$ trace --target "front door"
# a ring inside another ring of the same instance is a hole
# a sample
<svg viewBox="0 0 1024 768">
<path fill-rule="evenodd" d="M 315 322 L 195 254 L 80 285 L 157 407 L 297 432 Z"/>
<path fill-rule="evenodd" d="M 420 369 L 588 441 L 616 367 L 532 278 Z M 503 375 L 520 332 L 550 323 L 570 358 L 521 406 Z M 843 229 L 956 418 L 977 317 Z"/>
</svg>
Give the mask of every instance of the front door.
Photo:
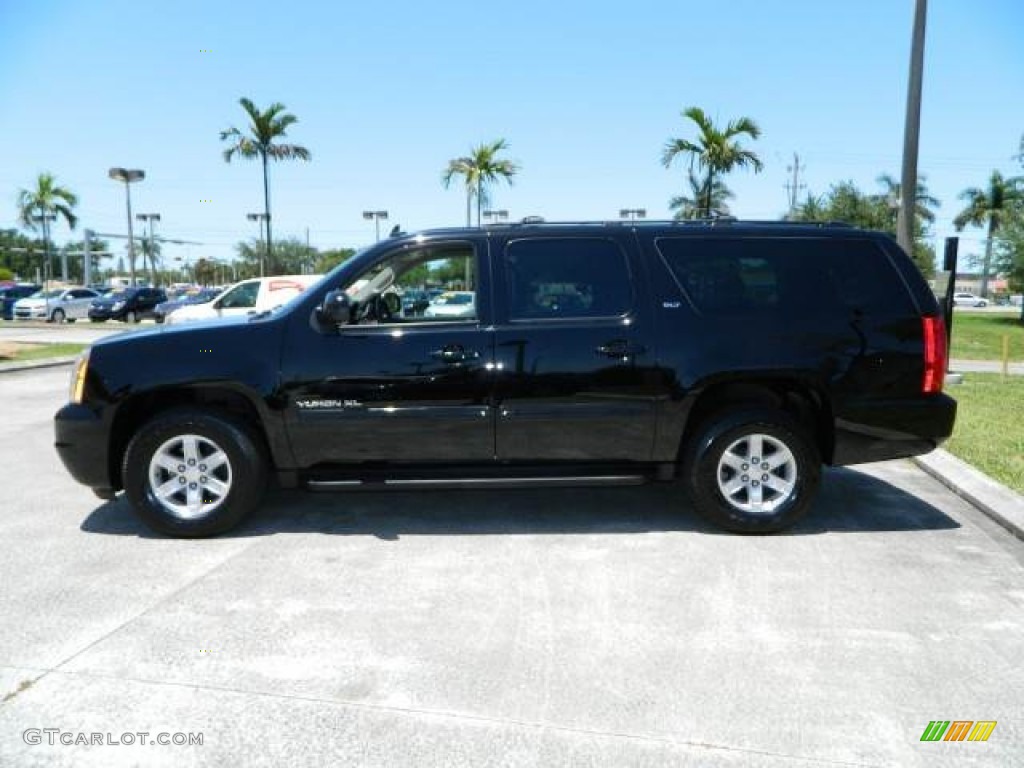
<svg viewBox="0 0 1024 768">
<path fill-rule="evenodd" d="M 663 380 L 654 369 L 654 352 L 649 316 L 645 311 L 640 266 L 628 231 L 581 236 L 517 239 L 513 236 L 495 246 L 496 306 L 498 321 L 495 334 L 496 451 L 498 459 L 589 461 L 650 460 L 653 448 L 656 400 L 664 394 Z"/>
<path fill-rule="evenodd" d="M 494 460 L 493 410 L 490 403 L 493 361 L 493 332 L 481 323 L 491 306 L 488 297 L 478 292 L 478 276 L 488 263 L 482 241 L 405 246 L 385 255 L 337 287 L 345 289 L 353 303 L 352 323 L 332 332 L 292 333 L 309 341 L 285 350 L 283 367 L 288 429 L 299 466 L 380 462 L 458 462 Z M 403 309 L 402 295 L 416 291 L 415 295 L 471 293 L 474 300 L 458 307 Z"/>
</svg>

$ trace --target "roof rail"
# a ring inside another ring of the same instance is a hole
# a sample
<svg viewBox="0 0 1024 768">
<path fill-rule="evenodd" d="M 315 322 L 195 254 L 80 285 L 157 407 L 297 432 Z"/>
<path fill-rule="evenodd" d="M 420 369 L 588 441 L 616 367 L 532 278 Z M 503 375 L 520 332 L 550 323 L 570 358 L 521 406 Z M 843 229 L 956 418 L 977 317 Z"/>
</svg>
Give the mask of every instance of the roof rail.
<svg viewBox="0 0 1024 768">
<path fill-rule="evenodd" d="M 501 228 L 531 226 L 565 227 L 578 226 L 605 227 L 664 227 L 668 226 L 689 227 L 716 227 L 737 225 L 746 226 L 789 228 L 856 228 L 851 223 L 836 220 L 826 221 L 759 220 L 755 219 L 742 219 L 731 216 L 722 216 L 706 218 L 682 219 L 607 220 L 570 220 L 548 221 L 541 216 L 528 216 L 516 222 L 493 222 L 485 224 L 483 228 Z"/>
</svg>

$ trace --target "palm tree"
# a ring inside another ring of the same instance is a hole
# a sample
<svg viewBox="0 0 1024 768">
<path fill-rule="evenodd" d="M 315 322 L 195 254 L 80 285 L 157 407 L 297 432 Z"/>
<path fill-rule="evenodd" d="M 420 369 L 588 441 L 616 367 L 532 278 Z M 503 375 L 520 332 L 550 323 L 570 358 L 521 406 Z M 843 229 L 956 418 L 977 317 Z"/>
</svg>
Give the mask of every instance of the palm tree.
<svg viewBox="0 0 1024 768">
<path fill-rule="evenodd" d="M 249 134 L 244 134 L 234 126 L 221 132 L 220 137 L 222 141 L 229 141 L 233 144 L 222 153 L 225 161 L 229 163 L 236 154 L 249 159 L 259 157 L 262 163 L 267 235 L 266 242 L 268 269 L 272 274 L 271 254 L 273 253 L 269 199 L 268 160 L 300 159 L 307 161 L 312 157 L 309 150 L 299 145 L 274 143 L 276 139 L 284 138 L 288 127 L 298 121 L 293 114 L 284 113 L 285 107 L 282 103 L 274 103 L 262 113 L 249 99 L 243 97 L 238 101 L 250 119 Z"/>
<path fill-rule="evenodd" d="M 669 138 L 662 153 L 662 163 L 667 169 L 679 155 L 689 156 L 691 170 L 695 164 L 706 172 L 704 191 L 705 198 L 701 213 L 706 216 L 711 216 L 715 175 L 725 174 L 736 168 L 752 167 L 758 173 L 764 166 L 755 153 L 742 147 L 736 137 L 747 135 L 756 140 L 760 135 L 760 128 L 751 118 L 744 117 L 728 122 L 723 130 L 718 129 L 701 108 L 689 107 L 682 114 L 696 124 L 699 134 L 696 142 L 685 139 Z"/>
<path fill-rule="evenodd" d="M 161 253 L 162 249 L 160 241 L 148 238 L 144 238 L 139 241 L 138 247 L 143 256 L 143 268 L 146 269 L 147 261 L 149 266 L 151 286 L 157 286 L 157 271 L 161 262 Z"/>
<path fill-rule="evenodd" d="M 1006 219 L 1018 210 L 1024 201 L 1024 191 L 1021 187 L 1023 179 L 1019 178 L 1006 179 L 997 171 L 993 171 L 986 189 L 973 187 L 965 190 L 960 194 L 960 198 L 969 204 L 954 218 L 954 227 L 960 232 L 968 225 L 981 227 L 987 223 L 988 229 L 983 262 L 980 292 L 982 297 L 987 297 L 988 279 L 994 237 Z"/>
<path fill-rule="evenodd" d="M 805 222 L 828 221 L 828 202 L 825 196 L 815 196 L 809 192 L 803 202 L 798 204 L 791 214 L 790 219 L 794 221 Z"/>
<path fill-rule="evenodd" d="M 882 194 L 875 196 L 875 199 L 886 206 L 887 210 L 891 211 L 893 231 L 895 232 L 897 214 L 899 210 L 901 195 L 901 184 L 889 174 L 882 174 L 875 179 L 883 188 Z M 915 217 L 919 220 L 930 224 L 934 222 L 935 215 L 932 209 L 940 207 L 940 201 L 929 194 L 926 183 L 926 177 L 922 175 L 918 177 L 915 193 Z"/>
<path fill-rule="evenodd" d="M 678 220 L 695 219 L 700 217 L 703 206 L 708 204 L 708 195 L 705 187 L 706 181 L 701 181 L 691 168 L 688 173 L 689 193 L 671 198 L 669 202 L 669 208 L 676 211 L 674 218 Z M 720 179 L 714 179 L 710 197 L 710 211 L 716 215 L 729 215 L 727 200 L 735 196 Z"/>
<path fill-rule="evenodd" d="M 471 202 L 475 197 L 477 212 L 477 226 L 480 226 L 482 206 L 489 202 L 488 186 L 502 180 L 511 184 L 514 176 L 519 170 L 519 166 L 510 160 L 497 158 L 498 153 L 508 148 L 507 142 L 503 138 L 471 148 L 470 155 L 452 159 L 443 173 L 442 182 L 447 189 L 456 176 L 463 176 L 466 190 L 466 225 L 471 227 Z"/>
<path fill-rule="evenodd" d="M 77 196 L 68 189 L 57 184 L 54 175 L 48 172 L 39 173 L 34 190 L 20 189 L 17 200 L 19 212 L 19 221 L 28 228 L 35 231 L 38 223 L 42 224 L 47 269 L 50 263 L 50 232 L 49 221 L 59 217 L 65 220 L 70 229 L 74 229 L 77 219 L 71 210 L 78 202 Z M 68 263 L 66 254 L 62 254 L 61 264 L 63 281 L 68 281 Z"/>
</svg>

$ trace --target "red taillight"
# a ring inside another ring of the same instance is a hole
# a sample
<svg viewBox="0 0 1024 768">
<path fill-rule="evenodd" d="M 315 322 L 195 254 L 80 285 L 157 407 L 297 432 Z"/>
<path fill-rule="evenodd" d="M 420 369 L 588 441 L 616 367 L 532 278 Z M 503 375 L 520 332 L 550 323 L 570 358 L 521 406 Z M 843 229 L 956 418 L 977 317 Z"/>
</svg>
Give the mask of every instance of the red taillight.
<svg viewBox="0 0 1024 768">
<path fill-rule="evenodd" d="M 942 317 L 927 317 L 922 317 L 923 329 L 924 353 L 924 369 L 922 385 L 922 390 L 924 394 L 940 393 L 943 387 L 946 369 L 946 356 L 947 352 L 945 326 Z"/>
</svg>

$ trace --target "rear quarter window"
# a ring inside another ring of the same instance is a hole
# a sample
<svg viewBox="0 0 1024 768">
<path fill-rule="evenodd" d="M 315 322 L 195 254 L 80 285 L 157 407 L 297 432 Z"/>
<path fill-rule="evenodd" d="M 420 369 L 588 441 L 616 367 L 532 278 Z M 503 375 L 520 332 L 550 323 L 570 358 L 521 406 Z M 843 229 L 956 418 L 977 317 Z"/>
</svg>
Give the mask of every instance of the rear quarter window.
<svg viewBox="0 0 1024 768">
<path fill-rule="evenodd" d="M 806 319 L 809 313 L 833 314 L 844 311 L 875 317 L 914 314 L 915 308 L 901 276 L 884 252 L 869 240 L 852 238 L 769 238 L 765 237 L 723 238 L 668 237 L 656 239 L 656 248 L 679 288 L 700 314 L 717 317 L 759 314 Z"/>
</svg>

